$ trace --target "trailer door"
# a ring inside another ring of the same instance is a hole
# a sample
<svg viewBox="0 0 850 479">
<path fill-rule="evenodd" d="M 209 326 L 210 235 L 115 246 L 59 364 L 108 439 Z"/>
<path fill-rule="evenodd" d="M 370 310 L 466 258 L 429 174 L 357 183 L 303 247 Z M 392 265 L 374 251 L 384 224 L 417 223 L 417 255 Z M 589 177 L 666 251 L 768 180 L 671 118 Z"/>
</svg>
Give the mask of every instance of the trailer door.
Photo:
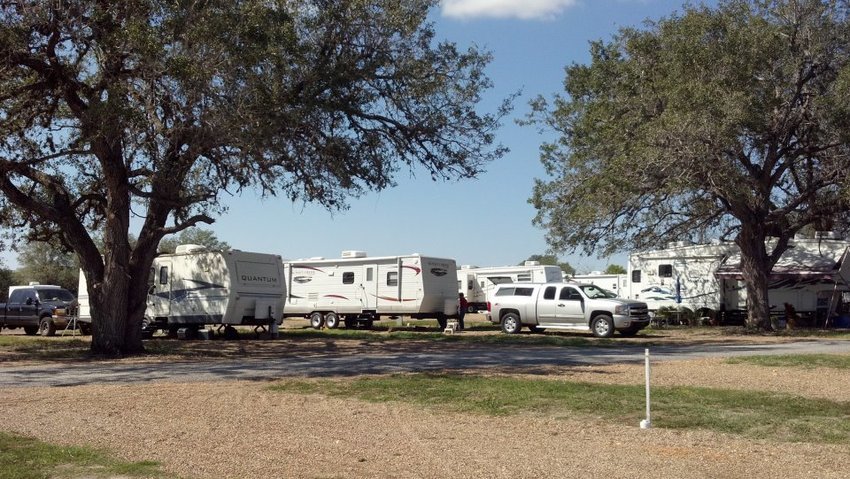
<svg viewBox="0 0 850 479">
<path fill-rule="evenodd" d="M 171 277 L 172 263 L 170 259 L 164 259 L 155 261 L 151 275 L 152 283 L 149 290 L 146 315 L 152 318 L 160 318 L 169 317 L 171 314 L 170 306 L 171 302 L 171 290 L 172 282 Z"/>
<path fill-rule="evenodd" d="M 377 276 L 377 265 L 370 264 L 364 266 L 363 293 L 362 308 L 368 310 L 376 310 L 377 308 L 378 285 Z"/>
</svg>

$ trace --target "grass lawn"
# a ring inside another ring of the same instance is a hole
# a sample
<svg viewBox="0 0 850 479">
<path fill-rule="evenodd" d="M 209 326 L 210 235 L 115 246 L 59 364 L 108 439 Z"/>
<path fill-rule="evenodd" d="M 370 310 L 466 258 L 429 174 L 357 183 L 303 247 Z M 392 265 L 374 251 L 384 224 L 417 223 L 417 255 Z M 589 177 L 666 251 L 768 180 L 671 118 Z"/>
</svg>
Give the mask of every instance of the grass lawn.
<svg viewBox="0 0 850 479">
<path fill-rule="evenodd" d="M 822 368 L 845 369 L 850 369 L 850 355 L 808 354 L 800 355 L 775 355 L 753 356 L 746 356 L 731 358 L 724 361 L 728 364 L 748 364 L 769 367 L 780 367 L 813 369 Z"/>
<path fill-rule="evenodd" d="M 87 448 L 60 446 L 50 444 L 18 435 L 0 432 L 0 479 L 83 478 L 142 477 L 161 478 L 172 477 L 161 472 L 158 464 L 154 462 L 126 462 L 115 459 L 103 453 Z"/>
<path fill-rule="evenodd" d="M 446 406 L 455 411 L 498 416 L 524 414 L 543 415 L 550 417 L 588 417 L 616 424 L 637 425 L 645 413 L 644 386 L 602 384 L 503 377 L 489 377 L 447 374 L 406 374 L 399 375 L 338 380 L 287 380 L 269 387 L 273 390 L 301 394 L 316 394 L 375 402 L 404 402 L 426 407 Z M 838 402 L 757 391 L 744 391 L 689 387 L 657 387 L 652 390 L 652 422 L 655 427 L 682 429 L 702 429 L 776 441 L 850 444 L 850 402 Z"/>
</svg>

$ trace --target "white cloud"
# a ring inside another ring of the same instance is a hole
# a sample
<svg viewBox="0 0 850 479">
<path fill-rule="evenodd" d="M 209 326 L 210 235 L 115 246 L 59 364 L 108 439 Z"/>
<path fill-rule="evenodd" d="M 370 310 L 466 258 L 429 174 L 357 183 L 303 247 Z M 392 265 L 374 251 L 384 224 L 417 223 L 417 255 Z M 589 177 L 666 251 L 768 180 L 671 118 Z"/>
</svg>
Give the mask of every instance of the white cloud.
<svg viewBox="0 0 850 479">
<path fill-rule="evenodd" d="M 468 19 L 478 17 L 505 18 L 518 18 L 523 20 L 552 18 L 567 8 L 576 4 L 579 0 L 442 0 L 442 14 L 447 17 Z"/>
</svg>

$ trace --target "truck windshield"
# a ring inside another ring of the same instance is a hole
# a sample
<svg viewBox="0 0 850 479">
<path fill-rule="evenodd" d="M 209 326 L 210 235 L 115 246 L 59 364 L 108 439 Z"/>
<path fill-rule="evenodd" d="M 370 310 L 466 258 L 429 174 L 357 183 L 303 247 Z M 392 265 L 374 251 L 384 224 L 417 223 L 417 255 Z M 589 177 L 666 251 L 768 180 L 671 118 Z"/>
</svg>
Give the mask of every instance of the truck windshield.
<svg viewBox="0 0 850 479">
<path fill-rule="evenodd" d="M 41 301 L 74 301 L 75 299 L 72 293 L 64 289 L 42 289 L 38 290 L 38 294 Z"/>
<path fill-rule="evenodd" d="M 585 294 L 591 299 L 608 298 L 615 298 L 618 296 L 616 294 L 610 291 L 598 287 L 594 285 L 582 285 L 580 287 Z"/>
</svg>

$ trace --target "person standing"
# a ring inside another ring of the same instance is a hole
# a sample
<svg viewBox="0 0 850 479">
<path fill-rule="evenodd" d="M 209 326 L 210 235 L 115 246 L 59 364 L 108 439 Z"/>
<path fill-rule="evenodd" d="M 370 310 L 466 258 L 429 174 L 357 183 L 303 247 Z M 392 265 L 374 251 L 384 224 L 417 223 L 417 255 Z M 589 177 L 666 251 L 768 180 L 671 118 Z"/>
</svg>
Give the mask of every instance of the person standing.
<svg viewBox="0 0 850 479">
<path fill-rule="evenodd" d="M 465 297 L 463 293 L 459 293 L 458 310 L 458 325 L 460 330 L 465 329 L 464 321 L 464 317 L 468 308 L 468 302 Z"/>
</svg>

